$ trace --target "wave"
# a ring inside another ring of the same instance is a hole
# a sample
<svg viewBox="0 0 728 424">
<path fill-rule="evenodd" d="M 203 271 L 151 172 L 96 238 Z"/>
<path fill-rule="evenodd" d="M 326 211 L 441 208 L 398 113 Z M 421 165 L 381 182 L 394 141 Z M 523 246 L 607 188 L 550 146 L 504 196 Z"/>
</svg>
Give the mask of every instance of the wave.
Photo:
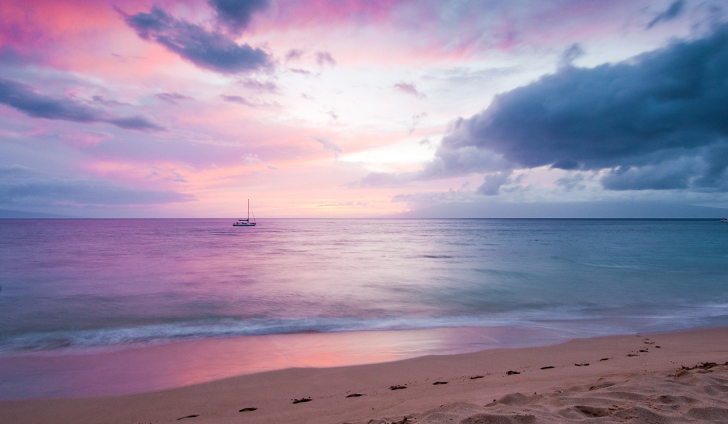
<svg viewBox="0 0 728 424">
<path fill-rule="evenodd" d="M 312 332 L 325 333 L 352 331 L 414 330 L 420 329 L 452 327 L 516 327 L 559 331 L 572 337 L 585 337 L 614 334 L 623 334 L 677 330 L 712 325 L 728 325 L 728 303 L 707 304 L 655 310 L 642 313 L 622 311 L 609 308 L 596 311 L 592 308 L 563 307 L 544 310 L 516 311 L 476 316 L 424 317 L 396 317 L 369 319 L 357 318 L 255 319 L 222 318 L 118 328 L 109 328 L 28 333 L 1 337 L 0 342 L 0 356 L 51 354 L 78 354 L 123 349 L 134 346 L 162 344 L 177 341 L 212 338 L 302 333 Z"/>
</svg>

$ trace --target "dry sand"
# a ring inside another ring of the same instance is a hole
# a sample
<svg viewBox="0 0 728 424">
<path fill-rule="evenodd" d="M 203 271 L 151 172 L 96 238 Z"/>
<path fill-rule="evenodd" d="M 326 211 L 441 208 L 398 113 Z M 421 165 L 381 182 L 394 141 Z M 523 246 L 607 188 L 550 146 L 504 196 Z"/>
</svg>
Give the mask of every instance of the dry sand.
<svg viewBox="0 0 728 424">
<path fill-rule="evenodd" d="M 125 396 L 78 399 L 48 399 L 0 402 L 0 423 L 177 423 L 188 424 L 221 423 L 546 423 L 581 422 L 679 423 L 692 422 L 728 423 L 728 327 L 665 334 L 618 336 L 573 340 L 556 346 L 491 350 L 464 355 L 433 356 L 380 364 L 320 369 L 290 369 L 243 376 L 171 390 Z"/>
</svg>

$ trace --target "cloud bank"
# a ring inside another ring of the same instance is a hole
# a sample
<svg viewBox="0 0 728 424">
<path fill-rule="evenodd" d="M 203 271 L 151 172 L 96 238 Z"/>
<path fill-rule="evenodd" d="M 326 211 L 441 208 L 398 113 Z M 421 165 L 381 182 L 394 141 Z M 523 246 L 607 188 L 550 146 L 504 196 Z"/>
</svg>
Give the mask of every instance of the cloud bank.
<svg viewBox="0 0 728 424">
<path fill-rule="evenodd" d="M 83 206 L 91 205 L 98 206 L 123 206 L 164 204 L 174 202 L 184 202 L 196 200 L 195 196 L 174 191 L 141 189 L 137 189 L 116 185 L 108 181 L 95 179 L 54 178 L 39 172 L 20 166 L 0 167 L 0 205 L 17 207 L 22 206 L 64 205 Z"/>
<path fill-rule="evenodd" d="M 99 109 L 88 106 L 76 100 L 62 97 L 55 97 L 37 93 L 31 86 L 0 77 L 0 103 L 5 104 L 32 117 L 61 120 L 85 123 L 91 123 L 106 122 L 122 128 L 146 131 L 158 131 L 165 129 L 141 116 L 125 117 L 115 117 Z"/>
<path fill-rule="evenodd" d="M 532 83 L 498 95 L 487 109 L 467 119 L 458 118 L 449 134 L 444 137 L 434 160 L 410 179 L 442 178 L 478 172 L 491 173 L 548 166 L 564 170 L 605 172 L 600 183 L 608 190 L 655 190 L 690 189 L 728 192 L 728 29 L 726 25 L 715 28 L 707 37 L 690 41 L 675 41 L 665 47 L 616 64 L 606 64 L 592 68 L 576 68 L 569 65 Z M 499 184 L 508 181 L 503 173 L 489 176 L 478 192 L 494 195 Z M 379 175 L 366 177 L 362 182 L 385 179 Z"/>
</svg>

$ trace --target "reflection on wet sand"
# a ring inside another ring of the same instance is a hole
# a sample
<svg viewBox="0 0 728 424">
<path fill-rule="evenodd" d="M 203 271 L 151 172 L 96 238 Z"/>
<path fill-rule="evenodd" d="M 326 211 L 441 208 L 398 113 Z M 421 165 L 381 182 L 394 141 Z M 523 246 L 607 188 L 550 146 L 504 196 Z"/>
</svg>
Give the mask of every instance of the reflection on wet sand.
<svg viewBox="0 0 728 424">
<path fill-rule="evenodd" d="M 296 367 L 332 367 L 393 361 L 426 355 L 463 353 L 495 348 L 543 345 L 555 343 L 565 339 L 564 334 L 507 327 L 493 328 L 475 328 L 464 327 L 419 330 L 333 333 L 308 333 L 211 339 L 178 342 L 162 345 L 130 348 L 125 350 L 89 354 L 47 355 L 0 358 L 0 374 L 9 377 L 0 382 L 0 399 L 16 399 L 40 397 L 79 397 L 124 394 L 159 390 L 190 385 L 240 375 Z"/>
</svg>

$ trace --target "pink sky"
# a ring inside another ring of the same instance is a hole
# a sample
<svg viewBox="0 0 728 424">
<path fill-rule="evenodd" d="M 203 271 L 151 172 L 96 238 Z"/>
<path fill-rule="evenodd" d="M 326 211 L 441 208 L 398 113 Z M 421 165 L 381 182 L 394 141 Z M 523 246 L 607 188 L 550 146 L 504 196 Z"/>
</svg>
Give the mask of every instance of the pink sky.
<svg viewBox="0 0 728 424">
<path fill-rule="evenodd" d="M 0 209 L 93 217 L 234 217 L 243 214 L 249 197 L 258 217 L 383 217 L 436 204 L 566 202 L 653 200 L 728 207 L 727 197 L 698 190 L 609 190 L 598 180 L 608 169 L 583 171 L 578 190 L 557 181 L 577 177 L 576 171 L 545 166 L 511 166 L 507 172 L 484 167 L 423 177 L 443 153 L 439 146 L 458 118 L 468 118 L 488 108 L 495 96 L 559 71 L 567 51 L 576 52 L 568 66 L 587 68 L 620 61 L 666 46 L 671 40 L 700 38 L 709 22 L 723 17 L 703 2 L 643 1 L 368 1 L 364 0 L 152 1 L 12 0 L 0 3 Z M 490 196 L 478 190 L 490 176 L 504 180 Z"/>
</svg>

